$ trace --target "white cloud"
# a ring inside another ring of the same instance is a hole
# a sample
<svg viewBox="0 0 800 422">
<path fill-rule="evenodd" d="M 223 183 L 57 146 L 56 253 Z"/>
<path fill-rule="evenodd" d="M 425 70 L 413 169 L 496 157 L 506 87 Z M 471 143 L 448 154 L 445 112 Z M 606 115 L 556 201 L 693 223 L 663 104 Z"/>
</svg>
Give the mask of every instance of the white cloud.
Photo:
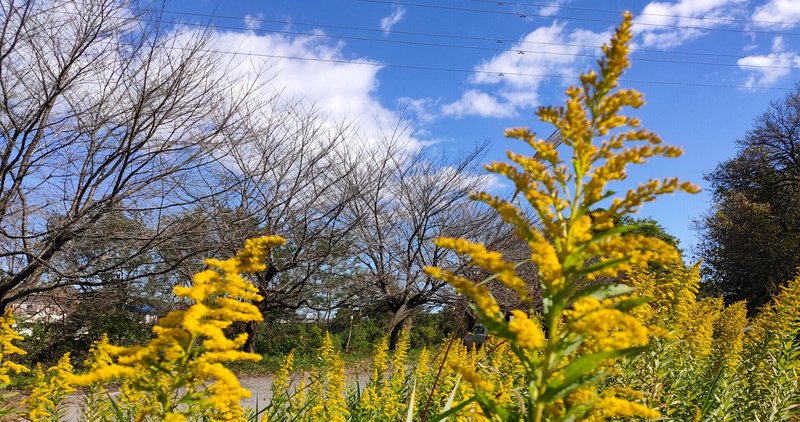
<svg viewBox="0 0 800 422">
<path fill-rule="evenodd" d="M 469 81 L 475 85 L 497 86 L 497 94 L 503 101 L 474 90 L 469 91 L 458 101 L 445 107 L 444 114 L 454 116 L 470 114 L 492 117 L 512 117 L 520 107 L 530 107 L 538 105 L 538 90 L 544 81 L 558 77 L 571 77 L 577 75 L 580 70 L 578 65 L 586 62 L 590 56 L 601 53 L 595 46 L 599 46 L 608 39 L 609 33 L 598 33 L 581 29 L 568 31 L 563 24 L 553 23 L 552 25 L 538 28 L 525 36 L 508 50 L 501 53 L 474 68 L 478 72 Z M 492 114 L 480 106 L 490 105 L 499 107 Z"/>
<path fill-rule="evenodd" d="M 729 26 L 733 22 L 719 19 L 728 19 L 741 17 L 745 10 L 744 5 L 747 0 L 680 0 L 676 2 L 665 2 L 655 1 L 648 3 L 634 21 L 633 32 L 641 38 L 640 42 L 642 46 L 666 49 L 672 49 L 706 34 L 706 30 L 696 29 L 697 27 L 710 28 Z"/>
<path fill-rule="evenodd" d="M 378 63 L 368 58 L 345 55 L 343 42 L 333 42 L 324 37 L 310 36 L 293 36 L 274 33 L 259 34 L 251 31 L 218 31 L 213 34 L 210 43 L 213 50 L 238 53 L 221 58 L 226 62 L 231 61 L 226 70 L 228 77 L 238 81 L 243 87 L 249 84 L 261 85 L 265 99 L 276 94 L 287 101 L 303 100 L 325 115 L 330 125 L 349 124 L 357 131 L 357 137 L 368 143 L 379 140 L 382 136 L 395 133 L 392 128 L 401 124 L 402 116 L 398 113 L 382 106 L 378 98 L 378 73 L 382 67 Z M 414 127 L 402 132 L 400 142 L 412 149 L 418 147 L 418 140 L 413 137 Z M 313 60 L 289 59 L 291 58 L 305 58 Z M 375 65 L 359 64 L 371 62 Z M 318 29 L 314 33 L 324 33 Z"/>
<path fill-rule="evenodd" d="M 414 119 L 424 123 L 428 123 L 436 120 L 439 116 L 436 110 L 441 100 L 428 97 L 418 98 L 402 97 L 397 100 L 399 105 L 403 108 L 405 112 L 410 113 Z"/>
<path fill-rule="evenodd" d="M 755 22 L 755 26 L 786 28 L 794 26 L 800 19 L 800 1 L 794 0 L 770 0 L 765 4 L 757 8 L 752 16 L 753 20 L 762 22 Z"/>
<path fill-rule="evenodd" d="M 747 56 L 736 61 L 741 70 L 746 70 L 749 74 L 744 86 L 750 89 L 773 86 L 780 80 L 792 72 L 788 67 L 800 67 L 800 56 L 795 52 L 791 52 L 785 51 L 782 37 L 779 36 L 774 38 L 770 54 L 764 55 L 759 55 Z M 750 66 L 760 66 L 758 67 L 748 67 Z"/>
<path fill-rule="evenodd" d="M 388 16 L 381 19 L 380 25 L 381 29 L 386 33 L 390 32 L 393 26 L 402 20 L 405 14 L 405 9 L 401 6 L 394 6 L 392 13 Z"/>
<path fill-rule="evenodd" d="M 467 90 L 459 100 L 442 106 L 442 114 L 446 116 L 461 118 L 465 116 L 493 117 L 497 118 L 512 117 L 516 114 L 514 105 L 507 102 L 502 103 L 494 96 L 475 90 Z"/>
<path fill-rule="evenodd" d="M 555 0 L 548 3 L 539 10 L 539 14 L 546 16 L 550 16 L 555 14 L 560 11 L 559 6 L 562 6 L 571 0 Z"/>
<path fill-rule="evenodd" d="M 249 30 L 255 30 L 260 28 L 261 22 L 264 17 L 263 13 L 260 13 L 254 16 L 250 14 L 245 15 L 244 19 L 244 23 L 245 27 Z"/>
</svg>

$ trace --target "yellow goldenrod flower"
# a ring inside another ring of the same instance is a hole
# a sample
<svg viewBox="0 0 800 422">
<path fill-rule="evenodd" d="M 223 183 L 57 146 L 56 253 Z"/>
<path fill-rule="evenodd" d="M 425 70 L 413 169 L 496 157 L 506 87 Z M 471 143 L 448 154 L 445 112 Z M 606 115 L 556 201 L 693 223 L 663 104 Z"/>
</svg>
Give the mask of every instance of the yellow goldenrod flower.
<svg viewBox="0 0 800 422">
<path fill-rule="evenodd" d="M 746 306 L 745 302 L 741 301 L 724 308 L 716 322 L 714 330 L 714 354 L 717 358 L 725 367 L 728 371 L 735 371 L 741 360 L 744 337 L 744 330 L 748 323 Z"/>
<path fill-rule="evenodd" d="M 24 337 L 13 328 L 15 321 L 11 310 L 7 310 L 0 320 L 0 385 L 9 385 L 11 380 L 8 372 L 21 373 L 28 372 L 29 368 L 9 360 L 14 355 L 26 355 L 25 351 L 13 343 L 24 339 Z"/>
<path fill-rule="evenodd" d="M 405 382 L 406 367 L 408 359 L 408 353 L 410 346 L 410 331 L 408 327 L 402 328 L 402 330 L 394 350 L 392 358 L 392 377 L 391 382 L 393 390 L 397 391 L 401 390 Z"/>
<path fill-rule="evenodd" d="M 478 285 L 462 277 L 457 276 L 448 271 L 444 271 L 438 268 L 432 267 L 425 267 L 424 271 L 431 277 L 443 280 L 473 300 L 478 308 L 488 317 L 493 318 L 499 318 L 500 308 L 499 306 L 486 287 L 482 285 Z"/>
<path fill-rule="evenodd" d="M 70 362 L 70 354 L 66 353 L 59 360 L 55 366 L 49 368 L 45 371 L 38 364 L 34 374 L 35 380 L 29 396 L 23 400 L 22 404 L 27 410 L 27 418 L 32 422 L 49 421 L 58 414 L 62 401 L 76 390 L 70 384 L 73 368 Z"/>
<path fill-rule="evenodd" d="M 348 409 L 345 395 L 346 391 L 346 378 L 344 370 L 344 365 L 334 347 L 330 333 L 326 332 L 320 351 L 320 363 L 318 377 L 316 381 L 318 403 L 309 410 L 309 417 L 313 420 L 325 420 L 337 422 L 345 422 L 350 414 Z"/>
<path fill-rule="evenodd" d="M 515 271 L 514 264 L 504 261 L 501 254 L 497 252 L 491 252 L 486 249 L 484 245 L 467 241 L 463 239 L 447 238 L 443 237 L 434 240 L 434 244 L 439 247 L 452 250 L 461 255 L 469 256 L 473 264 L 497 275 L 497 279 L 505 285 L 513 290 L 522 298 L 527 298 L 527 294 L 524 281 L 517 276 Z"/>
<path fill-rule="evenodd" d="M 659 412 L 641 404 L 617 397 L 604 397 L 600 398 L 596 406 L 605 417 L 625 417 L 627 418 L 638 417 L 646 419 L 656 419 L 661 416 Z"/>
<path fill-rule="evenodd" d="M 516 344 L 520 347 L 529 351 L 537 350 L 543 347 L 545 341 L 543 332 L 538 322 L 533 321 L 523 312 L 519 310 L 512 310 L 513 317 L 508 325 L 509 330 L 516 336 Z"/>
<path fill-rule="evenodd" d="M 680 336 L 688 345 L 694 359 L 702 361 L 709 357 L 712 352 L 714 329 L 715 324 L 720 315 L 723 306 L 721 298 L 706 298 L 695 303 L 691 310 L 692 320 L 683 322 L 685 325 L 680 332 Z"/>
<path fill-rule="evenodd" d="M 229 339 L 224 330 L 236 322 L 261 321 L 262 317 L 258 308 L 250 302 L 261 300 L 256 287 L 239 274 L 265 270 L 264 261 L 269 248 L 284 244 L 285 240 L 274 235 L 249 240 L 236 257 L 226 260 L 208 259 L 206 263 L 210 269 L 197 273 L 190 287 L 176 286 L 173 290 L 176 295 L 187 299 L 192 304 L 186 310 L 169 312 L 153 329 L 155 336 L 146 346 L 120 347 L 108 345 L 102 346 L 105 353 L 116 358 L 115 362 L 104 364 L 71 379 L 78 385 L 90 385 L 120 378 L 137 389 L 147 393 L 139 417 L 179 418 L 189 414 L 177 412 L 181 395 L 192 394 L 202 398 L 197 407 L 187 411 L 201 413 L 216 420 L 244 420 L 244 411 L 239 404 L 240 400 L 249 396 L 250 392 L 241 386 L 236 376 L 224 364 L 228 362 L 260 359 L 259 355 L 239 351 L 247 340 L 246 333 Z"/>
<path fill-rule="evenodd" d="M 477 390 L 491 392 L 494 390 L 494 386 L 475 371 L 472 366 L 462 365 L 455 363 L 450 367 L 459 374 L 465 381 L 469 383 Z"/>
<path fill-rule="evenodd" d="M 620 351 L 647 344 L 653 334 L 665 335 L 666 330 L 651 320 L 643 321 L 662 301 L 639 311 L 631 297 L 614 298 L 614 287 L 606 290 L 592 285 L 651 264 L 679 265 L 680 257 L 674 247 L 659 239 L 625 232 L 614 227 L 615 221 L 662 195 L 681 191 L 693 193 L 699 191 L 695 185 L 672 178 L 648 180 L 618 197 L 608 186 L 627 177 L 626 169 L 631 164 L 641 164 L 653 157 L 677 157 L 683 152 L 680 148 L 663 144 L 657 135 L 640 127 L 639 119 L 622 115 L 624 107 L 637 108 L 645 104 L 642 95 L 634 90 L 618 88 L 620 77 L 629 65 L 628 56 L 634 18 L 627 12 L 608 45 L 604 46 L 598 69 L 581 75 L 581 84 L 567 89 L 565 105 L 555 107 L 540 107 L 536 113 L 540 120 L 554 125 L 563 144 L 558 148 L 545 140 L 539 139 L 527 128 L 507 129 L 506 136 L 521 139 L 534 149 L 534 155 L 508 153 L 509 162 L 496 162 L 486 166 L 488 171 L 507 177 L 521 195 L 515 197 L 527 202 L 524 207 L 485 193 L 471 195 L 497 211 L 503 221 L 513 226 L 518 237 L 529 245 L 542 297 L 542 327 L 531 320 L 523 310 L 515 310 L 513 319 L 507 322 L 499 317 L 499 306 L 483 285 L 455 275 L 445 269 L 425 268 L 428 275 L 445 281 L 471 299 L 492 332 L 526 351 L 537 350 L 542 352 L 518 355 L 523 370 L 528 413 L 535 421 L 556 420 L 567 413 L 563 399 L 554 390 L 574 391 L 568 383 L 581 377 L 566 372 L 570 362 L 598 352 Z M 441 238 L 435 244 L 469 257 L 472 263 L 490 272 L 492 277 L 513 288 L 525 304 L 525 285 L 499 253 L 463 239 Z M 644 406 L 600 391 L 598 400 L 606 413 L 592 413 L 599 419 L 606 415 L 653 417 L 654 413 Z M 585 365 L 581 376 L 598 376 L 611 370 L 610 361 L 599 366 Z M 705 348 L 706 326 L 701 326 L 690 338 L 699 350 Z M 476 379 L 471 385 L 475 390 L 490 389 L 489 384 Z M 475 366 L 459 365 L 465 378 L 475 374 L 464 370 Z M 482 403 L 482 409 L 492 409 L 497 403 Z M 480 400 L 494 400 L 492 395 L 480 395 Z M 543 330 L 554 343 L 545 344 Z M 587 391 L 594 391 L 595 386 L 586 385 Z"/>
</svg>

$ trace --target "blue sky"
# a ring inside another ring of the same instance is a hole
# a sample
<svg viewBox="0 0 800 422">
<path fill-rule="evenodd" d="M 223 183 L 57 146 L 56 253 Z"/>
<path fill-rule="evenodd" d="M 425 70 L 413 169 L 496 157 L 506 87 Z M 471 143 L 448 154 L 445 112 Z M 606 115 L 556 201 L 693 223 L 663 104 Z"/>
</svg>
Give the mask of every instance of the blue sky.
<svg viewBox="0 0 800 422">
<path fill-rule="evenodd" d="M 493 144 L 487 160 L 502 158 L 506 149 L 524 150 L 522 146 L 501 136 L 505 127 L 528 125 L 545 137 L 553 129 L 538 122 L 532 114 L 536 106 L 563 102 L 563 89 L 580 73 L 594 65 L 596 54 L 625 9 L 638 16 L 632 66 L 623 85 L 644 91 L 647 104 L 635 114 L 642 118 L 644 126 L 660 134 L 669 143 L 684 146 L 685 156 L 674 160 L 660 160 L 631 172 L 629 182 L 638 183 L 648 177 L 678 176 L 706 186 L 702 176 L 736 152 L 735 140 L 742 137 L 771 101 L 781 100 L 800 78 L 800 0 L 691 0 L 652 2 L 639 1 L 521 0 L 517 2 L 482 0 L 341 0 L 193 1 L 167 0 L 168 19 L 187 24 L 210 24 L 215 27 L 214 48 L 250 56 L 269 66 L 269 80 L 287 94 L 312 99 L 335 118 L 358 120 L 366 131 L 396 120 L 403 112 L 415 118 L 411 128 L 414 138 L 455 154 L 489 138 Z M 708 209 L 708 194 L 667 196 L 644 209 L 640 215 L 657 218 L 689 248 L 697 242 L 690 223 Z"/>
</svg>

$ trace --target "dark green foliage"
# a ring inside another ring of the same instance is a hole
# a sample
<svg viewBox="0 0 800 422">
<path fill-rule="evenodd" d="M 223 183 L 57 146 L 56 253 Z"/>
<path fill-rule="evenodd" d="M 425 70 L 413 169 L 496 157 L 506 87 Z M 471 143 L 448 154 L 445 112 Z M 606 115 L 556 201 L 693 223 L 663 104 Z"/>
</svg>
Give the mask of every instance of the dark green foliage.
<svg viewBox="0 0 800 422">
<path fill-rule="evenodd" d="M 652 218 L 647 217 L 641 218 L 637 218 L 627 215 L 623 215 L 615 221 L 615 226 L 624 226 L 635 225 L 637 227 L 629 232 L 631 234 L 640 234 L 645 236 L 659 239 L 675 247 L 681 253 L 683 252 L 679 246 L 680 240 L 676 237 L 666 231 L 666 230 L 659 222 Z"/>
<path fill-rule="evenodd" d="M 109 286 L 93 292 L 78 295 L 74 302 L 74 307 L 64 314 L 63 319 L 52 319 L 46 322 L 21 322 L 21 326 L 29 330 L 31 334 L 25 337 L 23 348 L 28 351 L 24 361 L 32 363 L 41 362 L 48 364 L 55 363 L 65 352 L 71 352 L 73 363 L 78 364 L 83 361 L 92 343 L 106 333 L 111 343 L 118 345 L 129 345 L 146 343 L 151 336 L 151 330 L 157 309 L 141 298 L 132 295 L 120 286 Z"/>
<path fill-rule="evenodd" d="M 699 254 L 703 261 L 707 287 L 724 296 L 727 301 L 747 300 L 751 312 L 767 302 L 784 282 L 791 279 L 800 263 L 800 169 L 800 86 L 781 102 L 773 103 L 769 110 L 756 120 L 753 129 L 737 142 L 740 148 L 735 157 L 722 163 L 705 178 L 712 184 L 713 207 L 698 225 L 702 240 L 699 246 Z"/>
</svg>

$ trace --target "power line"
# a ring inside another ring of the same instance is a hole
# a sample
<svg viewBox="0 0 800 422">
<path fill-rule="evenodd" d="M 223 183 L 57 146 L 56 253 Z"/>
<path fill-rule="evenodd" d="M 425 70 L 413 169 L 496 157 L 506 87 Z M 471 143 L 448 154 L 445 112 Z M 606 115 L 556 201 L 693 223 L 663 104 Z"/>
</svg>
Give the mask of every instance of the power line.
<svg viewBox="0 0 800 422">
<path fill-rule="evenodd" d="M 657 13 L 650 13 L 638 12 L 635 16 L 645 16 L 666 17 L 680 19 L 710 20 L 730 22 L 754 23 L 772 25 L 783 25 L 792 26 L 800 24 L 800 22 L 772 21 L 717 17 L 707 17 L 683 15 L 677 15 Z M 624 11 L 617 10 L 567 6 L 552 4 L 517 2 L 498 0 L 472 0 L 473 2 L 490 3 L 500 6 L 505 6 L 510 5 L 549 8 L 564 10 L 571 10 L 620 14 Z"/>
<path fill-rule="evenodd" d="M 586 48 L 598 48 L 602 46 L 570 43 L 564 43 L 496 38 L 469 36 L 437 33 L 391 30 L 393 34 L 467 40 L 489 42 L 498 44 L 513 43 L 532 45 L 541 45 L 564 46 Z M 378 33 L 385 33 L 379 29 L 318 23 L 300 22 L 252 17 L 250 19 L 256 22 L 315 27 L 322 28 L 360 31 Z M 630 48 L 630 51 L 666 54 L 732 58 L 739 59 L 748 57 L 736 54 L 712 53 L 691 51 L 669 50 L 642 48 Z M 197 13 L 195 12 L 163 10 L 163 13 L 171 15 L 181 15 L 199 17 L 210 19 L 227 19 L 240 21 L 243 17 Z M 214 25 L 223 29 L 254 30 L 250 28 L 230 26 L 224 26 Z M 153 9 L 137 9 L 137 10 L 154 12 L 159 10 Z M 779 60 L 793 60 L 790 58 L 774 57 Z M 162 21 L 155 22 L 170 23 Z"/>
<path fill-rule="evenodd" d="M 208 53 L 237 55 L 242 56 L 305 61 L 334 63 L 339 64 L 351 64 L 376 67 L 431 71 L 472 74 L 483 74 L 501 77 L 513 76 L 526 77 L 535 77 L 568 80 L 578 80 L 578 76 L 570 76 L 546 74 L 539 74 L 520 72 L 506 72 L 491 70 L 465 69 L 419 65 L 398 64 L 357 60 L 333 59 L 326 59 L 315 57 L 307 57 L 247 52 L 241 52 L 211 49 L 194 50 Z M 719 88 L 754 89 L 789 91 L 790 88 L 781 87 L 751 86 L 728 84 L 711 84 L 675 81 L 660 81 L 629 79 L 620 79 L 621 82 L 657 85 L 684 86 Z M 189 50 L 185 48 L 163 46 L 159 48 L 178 50 Z"/>
<path fill-rule="evenodd" d="M 516 16 L 521 18 L 534 17 L 548 18 L 550 19 L 559 18 L 567 20 L 571 20 L 593 22 L 611 24 L 618 24 L 619 20 L 614 20 L 565 16 L 548 15 L 537 13 L 514 12 L 461 7 L 408 2 L 402 2 L 390 0 L 353 0 L 362 2 L 399 5 L 444 10 L 491 14 Z M 800 33 L 795 33 L 779 31 L 755 30 L 744 30 L 728 28 L 719 28 L 679 25 L 661 24 L 638 22 L 634 25 L 654 27 L 660 27 L 678 29 L 688 29 L 744 33 L 761 33 L 765 34 L 797 36 Z"/>
<path fill-rule="evenodd" d="M 503 48 L 474 46 L 416 41 L 381 39 L 362 37 L 301 32 L 280 30 L 250 29 L 254 32 L 289 35 L 362 41 L 397 44 L 475 50 L 502 52 L 508 52 L 520 54 L 535 54 L 565 56 L 577 57 L 600 58 L 601 55 L 582 53 L 575 53 L 548 51 L 530 50 L 514 48 L 507 49 Z M 728 63 L 690 61 L 671 59 L 660 59 L 640 57 L 637 61 L 694 65 L 700 65 L 771 69 L 800 69 L 800 66 L 762 65 L 755 65 Z M 214 27 L 225 29 L 248 30 L 247 28 L 232 26 L 218 26 Z M 206 27 L 202 24 L 190 24 L 184 24 Z M 548 45 L 554 45 L 558 43 L 544 43 Z M 791 58 L 779 58 L 786 60 L 791 60 Z M 587 46 L 586 48 L 600 48 Z"/>
<path fill-rule="evenodd" d="M 371 38 L 354 36 L 280 30 L 254 29 L 239 26 L 225 25 L 213 25 L 217 28 L 233 30 L 248 30 L 263 33 L 271 33 L 314 37 L 385 43 L 461 49 L 503 52 L 515 52 L 519 54 L 536 54 L 581 57 L 598 58 L 602 56 L 593 54 L 530 50 L 515 48 L 501 48 L 438 43 L 432 42 L 400 40 L 381 38 Z M 718 66 L 729 67 L 763 69 L 800 69 L 800 66 L 782 65 L 765 65 L 693 61 L 639 57 L 637 61 L 694 65 Z M 568 46 L 591 49 L 601 47 L 549 42 L 535 42 L 542 45 Z M 196 23 L 181 23 L 184 25 L 201 27 L 205 28 L 209 25 Z M 146 19 L 141 20 L 157 23 L 171 23 L 166 21 Z M 778 60 L 794 60 L 789 57 L 773 57 Z M 733 56 L 740 59 L 744 56 Z M 350 27 L 349 29 L 363 29 Z M 512 41 L 518 43 L 521 41 Z M 212 17 L 214 15 L 206 15 Z"/>
<path fill-rule="evenodd" d="M 470 69 L 416 65 L 385 63 L 361 60 L 329 59 L 324 59 L 316 57 L 306 57 L 260 53 L 221 50 L 215 49 L 200 49 L 195 51 L 217 54 L 221 54 L 278 59 L 336 63 L 341 64 L 351 64 L 376 67 L 431 71 L 451 72 L 456 73 L 494 75 L 500 77 L 510 76 L 547 78 L 569 80 L 578 79 L 578 76 L 570 76 L 546 74 L 539 74 L 520 72 L 511 72 L 495 70 L 488 70 Z M 714 84 L 674 81 L 662 81 L 627 79 L 621 79 L 621 82 L 659 85 L 722 88 L 751 89 L 759 89 L 785 91 L 789 91 L 791 88 L 759 86 L 750 86 L 731 84 Z M 159 48 L 171 50 L 190 50 L 186 48 L 161 46 Z M 152 20 L 152 22 L 171 23 L 166 21 Z M 207 28 L 209 25 L 191 24 Z"/>
</svg>

